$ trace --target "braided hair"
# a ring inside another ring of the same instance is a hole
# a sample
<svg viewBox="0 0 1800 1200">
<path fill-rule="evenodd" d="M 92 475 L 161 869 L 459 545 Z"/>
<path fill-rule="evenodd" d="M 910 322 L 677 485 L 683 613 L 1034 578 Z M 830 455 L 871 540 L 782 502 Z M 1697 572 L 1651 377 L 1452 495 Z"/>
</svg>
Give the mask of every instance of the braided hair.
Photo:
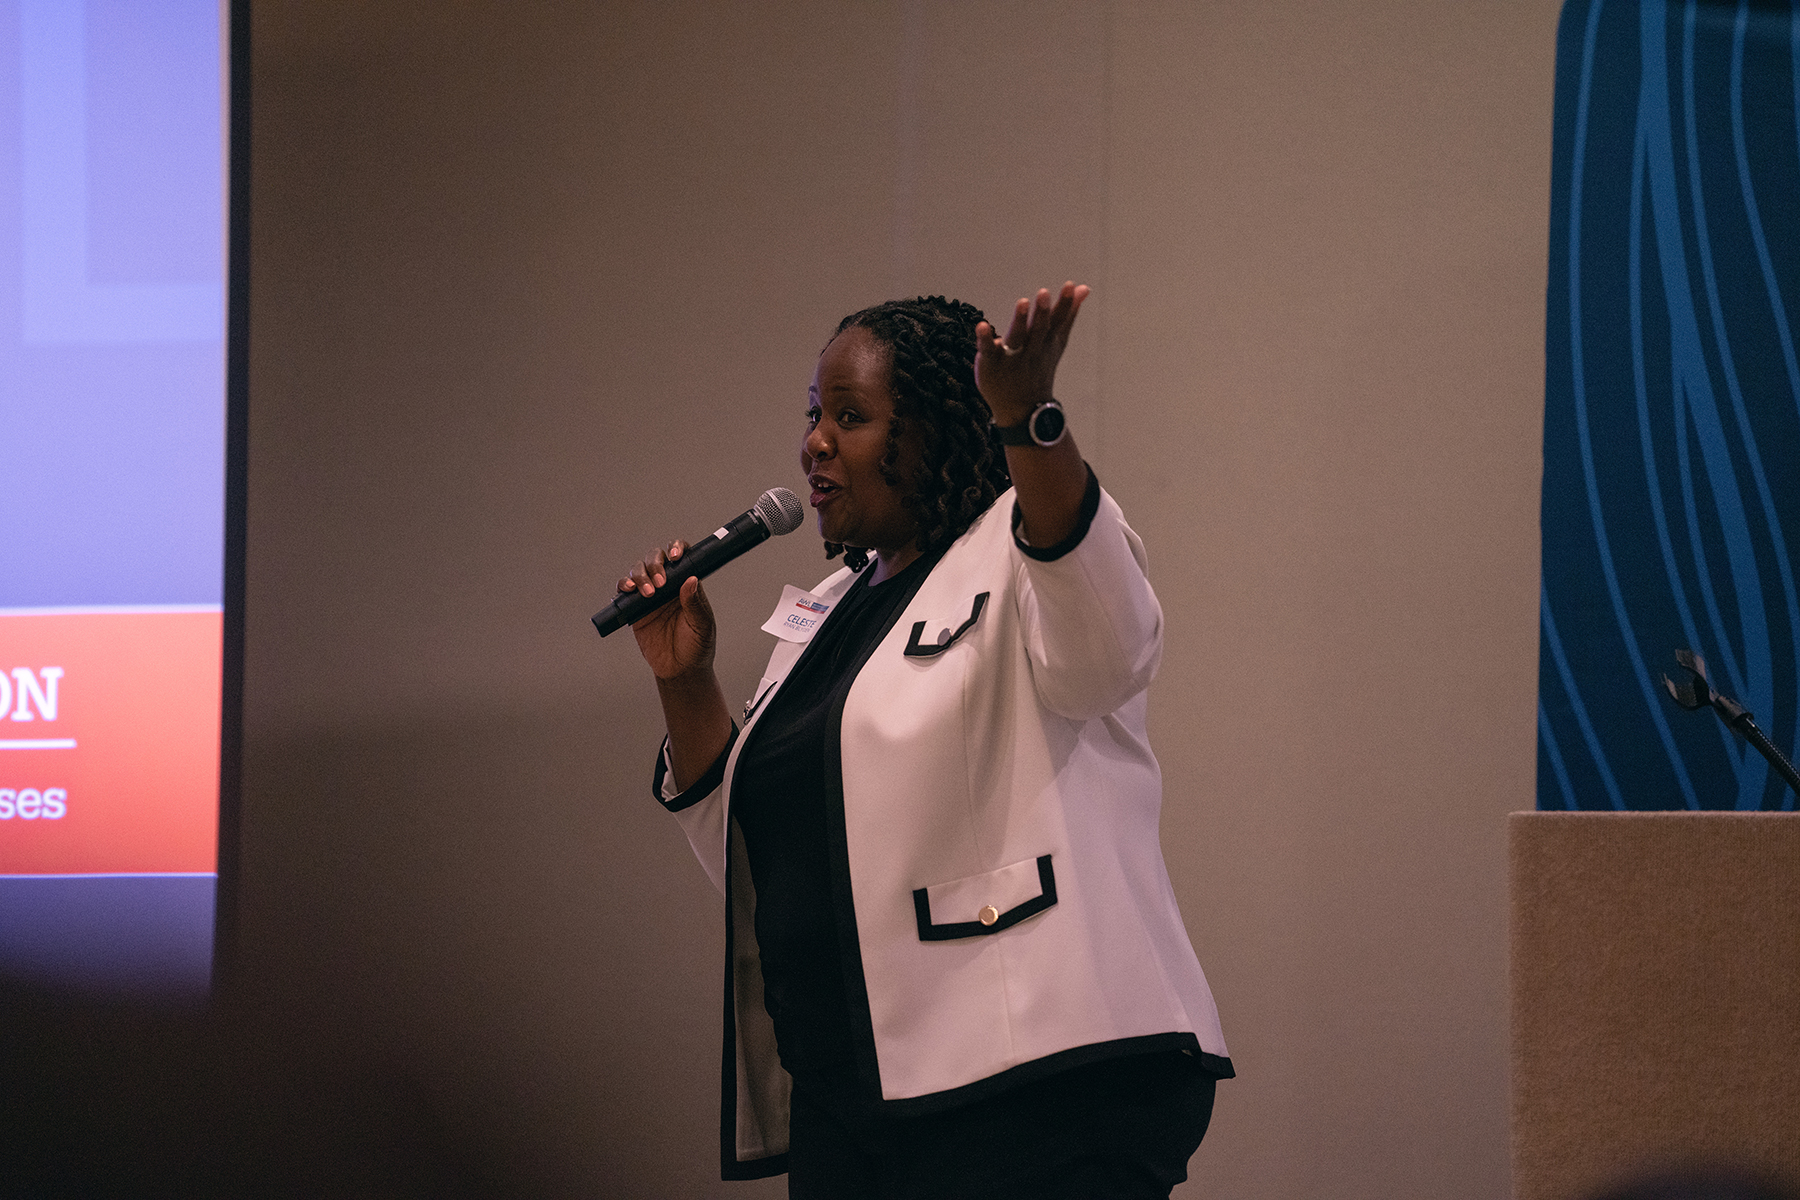
<svg viewBox="0 0 1800 1200">
<path fill-rule="evenodd" d="M 928 553 L 950 545 L 1011 485 L 1004 450 L 992 431 L 990 410 L 975 383 L 976 324 L 985 318 L 977 307 L 940 296 L 911 299 L 889 301 L 849 315 L 840 322 L 833 337 L 852 327 L 865 329 L 889 351 L 894 414 L 889 425 L 885 450 L 879 465 L 883 479 L 900 490 L 903 504 L 916 521 L 918 549 Z M 901 434 L 909 423 L 916 429 L 924 452 L 912 479 L 902 479 L 898 468 Z M 826 542 L 827 558 L 843 553 L 847 563 L 858 570 L 867 560 L 867 549 Z"/>
</svg>

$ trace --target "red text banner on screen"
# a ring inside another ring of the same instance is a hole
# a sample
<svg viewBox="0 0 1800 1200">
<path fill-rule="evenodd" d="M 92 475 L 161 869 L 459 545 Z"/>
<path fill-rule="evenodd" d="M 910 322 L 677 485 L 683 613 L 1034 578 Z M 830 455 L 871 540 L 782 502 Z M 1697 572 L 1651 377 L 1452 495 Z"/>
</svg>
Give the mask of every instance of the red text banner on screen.
<svg viewBox="0 0 1800 1200">
<path fill-rule="evenodd" d="M 214 873 L 216 866 L 222 619 L 219 609 L 93 610 L 14 610 L 0 612 L 0 751 L 0 875 L 171 874 Z"/>
</svg>

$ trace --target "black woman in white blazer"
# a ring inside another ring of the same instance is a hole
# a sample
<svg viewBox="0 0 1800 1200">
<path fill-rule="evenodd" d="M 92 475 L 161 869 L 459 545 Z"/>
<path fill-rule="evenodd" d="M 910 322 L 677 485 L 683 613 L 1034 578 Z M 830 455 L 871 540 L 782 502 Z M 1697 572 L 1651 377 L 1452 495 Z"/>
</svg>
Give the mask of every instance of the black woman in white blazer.
<svg viewBox="0 0 1800 1200">
<path fill-rule="evenodd" d="M 1144 546 L 1080 457 L 1051 397 L 1054 372 L 1086 287 L 1020 300 L 1005 338 L 983 320 L 959 350 L 953 318 L 975 310 L 939 300 L 896 303 L 897 315 L 847 318 L 815 373 L 802 458 L 827 546 L 866 560 L 783 602 L 806 619 L 765 625 L 780 638 L 739 731 L 711 669 L 714 623 L 697 579 L 634 630 L 656 677 L 670 733 L 655 775 L 657 798 L 678 818 L 705 870 L 727 898 L 728 940 L 723 1175 L 742 1179 L 792 1170 L 790 1195 L 1094 1194 L 1167 1196 L 1210 1117 L 1212 1081 L 1232 1074 L 1211 993 L 1183 926 L 1159 849 L 1160 772 L 1145 735 L 1146 690 L 1161 660 L 1162 612 L 1148 581 Z M 782 1045 L 765 999 L 754 878 L 777 879 L 785 861 L 759 832 L 757 871 L 737 814 L 740 760 L 781 696 L 814 637 L 828 639 L 858 603 L 892 581 L 887 607 L 837 653 L 854 655 L 815 710 L 824 756 L 818 844 L 828 863 L 814 886 L 834 933 L 829 981 L 846 1033 L 828 1085 L 796 1085 L 784 1067 L 808 1032 L 790 1016 Z M 964 405 L 992 415 L 994 450 L 975 446 L 995 498 L 952 496 L 980 510 L 931 539 L 919 532 L 946 503 L 925 504 L 946 437 L 926 432 L 917 390 L 944 375 L 920 356 L 965 360 Z M 682 544 L 643 561 L 619 586 L 652 594 Z M 1135 1132 L 1102 1133 L 1109 1121 L 1128 1132 L 1169 1125 L 1167 1143 L 1139 1153 Z M 943 311 L 952 314 L 948 351 L 942 330 L 911 337 Z"/>
</svg>

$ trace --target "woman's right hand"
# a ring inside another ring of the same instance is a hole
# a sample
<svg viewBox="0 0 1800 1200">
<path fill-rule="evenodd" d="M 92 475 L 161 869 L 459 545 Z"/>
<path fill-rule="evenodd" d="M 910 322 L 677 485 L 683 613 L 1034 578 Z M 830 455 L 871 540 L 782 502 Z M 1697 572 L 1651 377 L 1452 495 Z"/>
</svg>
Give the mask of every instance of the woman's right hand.
<svg viewBox="0 0 1800 1200">
<path fill-rule="evenodd" d="M 631 627 L 643 657 L 659 681 L 669 681 L 711 670 L 715 654 L 716 626 L 713 612 L 697 577 L 682 581 L 678 597 L 635 622 Z M 666 549 L 652 550 L 617 586 L 620 593 L 635 591 L 648 598 L 667 585 L 667 571 L 689 547 L 678 539 Z"/>
</svg>

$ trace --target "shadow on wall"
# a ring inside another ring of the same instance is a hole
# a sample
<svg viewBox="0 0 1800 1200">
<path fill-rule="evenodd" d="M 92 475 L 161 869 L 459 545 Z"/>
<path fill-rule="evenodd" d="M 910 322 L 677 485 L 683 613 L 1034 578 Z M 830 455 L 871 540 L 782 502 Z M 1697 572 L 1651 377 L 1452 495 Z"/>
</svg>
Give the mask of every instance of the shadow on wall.
<svg viewBox="0 0 1800 1200">
<path fill-rule="evenodd" d="M 1617 1188 L 1608 1190 L 1593 1200 L 1800 1200 L 1800 1192 L 1789 1182 L 1728 1167 L 1703 1165 L 1690 1165 L 1685 1167 L 1640 1177 Z"/>
<path fill-rule="evenodd" d="M 278 1026 L 294 1021 L 293 1040 L 332 1082 L 363 1070 L 363 1055 L 424 1096 L 433 1119 L 480 1152 L 477 1162 L 507 1196 L 700 1196 L 718 1188 L 719 999 L 723 908 L 676 824 L 648 795 L 660 718 L 641 703 L 648 684 L 635 688 L 597 688 L 591 697 L 527 708 L 418 713 L 336 730 L 266 732 L 246 739 L 244 836 L 235 977 L 245 1005 Z"/>
<path fill-rule="evenodd" d="M 454 1137 L 415 1083 L 373 1045 L 345 1046 L 224 1007 L 210 1014 L 147 1009 L 0 984 L 0 1196 L 11 1198 L 338 1197 L 492 1196 L 492 1170 L 477 1148 Z"/>
<path fill-rule="evenodd" d="M 608 696 L 543 712 L 435 715 L 379 728 L 252 739 L 247 748 L 238 985 L 207 1015 L 0 984 L 0 1197 L 192 1197 L 701 1195 L 717 1185 L 719 903 L 676 826 L 647 794 L 654 730 L 626 728 L 645 751 L 626 759 L 609 753 L 594 729 L 635 719 L 628 701 Z"/>
</svg>

